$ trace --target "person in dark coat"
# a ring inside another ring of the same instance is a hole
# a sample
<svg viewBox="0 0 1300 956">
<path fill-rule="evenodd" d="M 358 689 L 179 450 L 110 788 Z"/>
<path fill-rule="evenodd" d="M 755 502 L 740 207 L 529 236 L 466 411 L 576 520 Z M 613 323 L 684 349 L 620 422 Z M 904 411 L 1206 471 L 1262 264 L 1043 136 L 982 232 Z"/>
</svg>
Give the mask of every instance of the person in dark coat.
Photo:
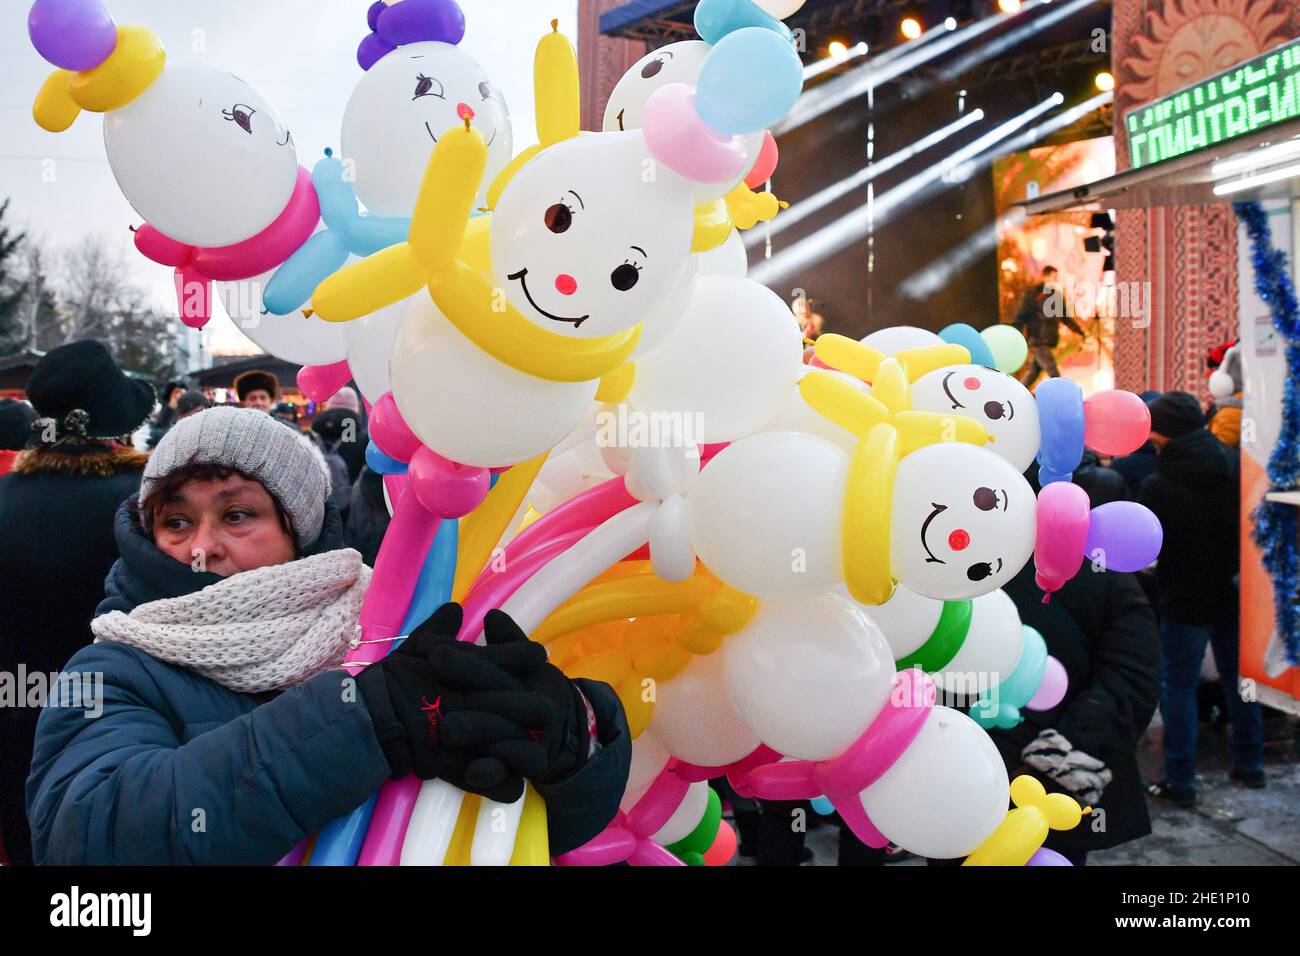
<svg viewBox="0 0 1300 956">
<path fill-rule="evenodd" d="M 97 642 L 73 656 L 61 678 L 59 702 L 42 710 L 27 791 L 35 860 L 45 865 L 273 864 L 304 837 L 363 803 L 390 777 L 438 778 L 505 803 L 521 798 L 527 778 L 546 802 L 551 853 L 563 853 L 591 839 L 614 817 L 626 783 L 632 749 L 625 717 L 614 690 L 597 681 L 570 681 L 499 610 L 487 613 L 484 647 L 455 641 L 462 611 L 446 604 L 388 656 L 351 677 L 341 667 L 353 651 L 359 610 L 371 575 L 354 550 L 340 548 L 341 525 L 327 496 L 328 476 L 309 445 L 261 411 L 218 407 L 177 423 L 158 446 L 143 477 L 139 497 L 122 505 L 116 528 L 120 552 L 93 627 Z M 63 705 L 74 688 L 82 688 L 81 705 Z"/>
<path fill-rule="evenodd" d="M 362 554 L 364 562 L 373 566 L 377 558 L 379 549 L 391 519 L 384 493 L 383 477 L 365 467 L 352 487 L 351 505 L 344 531 L 345 541 Z"/>
<path fill-rule="evenodd" d="M 1068 690 L 1060 705 L 1047 712 L 1024 710 L 1025 720 L 1013 729 L 989 731 L 1012 776 L 1029 771 L 1050 790 L 1064 791 L 1095 810 L 1072 831 L 1051 831 L 1045 845 L 1081 865 L 1089 852 L 1114 847 L 1152 832 L 1136 758 L 1136 744 L 1151 720 L 1160 696 L 1160 651 L 1156 621 L 1145 595 L 1132 574 L 1093 571 L 1088 564 L 1044 605 L 1031 562 L 1004 589 L 1016 605 L 1023 622 L 1043 635 L 1049 654 L 1062 663 L 1068 676 Z"/>
<path fill-rule="evenodd" d="M 1139 500 L 1158 516 L 1165 534 L 1156 567 L 1164 672 L 1161 712 L 1164 724 L 1165 778 L 1150 788 L 1152 794 L 1184 807 L 1194 804 L 1197 731 L 1197 687 L 1207 644 L 1212 648 L 1226 698 L 1231 732 L 1231 779 L 1249 787 L 1265 786 L 1262 758 L 1262 717 L 1258 703 L 1243 700 L 1238 685 L 1238 592 L 1240 512 L 1240 481 L 1237 453 L 1223 445 L 1207 430 L 1200 402 L 1188 392 L 1166 392 L 1151 403 L 1151 440 L 1158 449 L 1156 473 L 1144 480 Z"/>
<path fill-rule="evenodd" d="M 1045 371 L 1050 378 L 1060 377 L 1053 350 L 1058 346 L 1060 333 L 1059 327 L 1062 322 L 1082 338 L 1086 338 L 1086 333 L 1066 311 L 1067 302 L 1057 286 L 1058 270 L 1048 264 L 1042 269 L 1041 281 L 1026 290 L 1014 319 L 1014 326 L 1024 333 L 1030 349 L 1030 362 L 1021 381 L 1029 389 Z"/>
<path fill-rule="evenodd" d="M 156 401 L 152 385 L 124 375 L 103 345 L 96 341 L 83 341 L 53 349 L 38 362 L 28 382 L 27 392 L 39 416 L 29 433 L 34 445 L 17 456 L 12 473 L 0 479 L 0 601 L 5 609 L 4 627 L 0 629 L 0 673 L 48 674 L 59 670 L 78 649 L 90 642 L 89 624 L 102 593 L 102 583 L 116 556 L 113 538 L 113 516 L 120 503 L 137 489 L 147 457 L 113 440 L 130 434 L 146 421 Z M 31 863 L 29 835 L 24 808 L 23 785 L 31 759 L 40 702 L 23 701 L 24 706 L 0 706 L 0 839 L 11 863 Z"/>
</svg>

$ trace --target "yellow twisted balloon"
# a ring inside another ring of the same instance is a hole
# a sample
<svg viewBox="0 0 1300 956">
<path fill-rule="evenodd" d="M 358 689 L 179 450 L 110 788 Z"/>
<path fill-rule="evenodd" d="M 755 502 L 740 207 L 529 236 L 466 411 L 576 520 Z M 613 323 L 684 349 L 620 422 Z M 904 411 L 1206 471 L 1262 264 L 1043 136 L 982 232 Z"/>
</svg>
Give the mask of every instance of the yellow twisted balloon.
<svg viewBox="0 0 1300 956">
<path fill-rule="evenodd" d="M 62 132 L 72 125 L 81 111 L 104 112 L 121 108 L 143 93 L 158 77 L 165 63 L 165 52 L 159 39 L 151 30 L 138 26 L 120 26 L 117 30 L 117 41 L 114 50 L 105 61 L 93 69 L 84 71 L 55 70 L 44 82 L 33 103 L 33 116 L 38 125 L 50 132 Z"/>
<path fill-rule="evenodd" d="M 624 562 L 592 583 L 550 615 L 531 637 L 548 646 L 552 661 L 571 677 L 593 678 L 610 684 L 623 702 L 633 737 L 639 736 L 653 713 L 653 695 L 646 696 L 647 683 L 668 680 L 680 673 L 695 655 L 713 654 L 726 636 L 742 629 L 757 610 L 757 600 L 722 583 L 700 564 L 692 576 L 681 582 L 666 582 L 656 576 L 648 561 Z"/>
<path fill-rule="evenodd" d="M 894 583 L 891 566 L 890 532 L 894 479 L 900 459 L 924 446 L 948 440 L 983 446 L 991 437 L 976 419 L 911 410 L 910 383 L 934 368 L 969 362 L 969 354 L 964 347 L 946 344 L 909 350 L 891 357 L 839 335 L 824 335 L 816 341 L 816 356 L 824 363 L 873 382 L 871 396 L 830 373 L 813 371 L 799 381 L 800 396 L 815 411 L 859 438 L 851 457 L 843 510 L 842 553 L 846 586 L 856 602 L 873 606 L 885 603 L 893 595 Z"/>
<path fill-rule="evenodd" d="M 1013 780 L 1010 787 L 1011 800 L 1016 806 L 992 834 L 963 862 L 963 866 L 1024 866 L 1042 846 L 1050 829 L 1066 831 L 1078 825 L 1083 815 L 1091 812 L 1091 808 L 1081 808 L 1075 800 L 1062 793 L 1048 794 L 1039 780 L 1023 774 Z"/>
</svg>

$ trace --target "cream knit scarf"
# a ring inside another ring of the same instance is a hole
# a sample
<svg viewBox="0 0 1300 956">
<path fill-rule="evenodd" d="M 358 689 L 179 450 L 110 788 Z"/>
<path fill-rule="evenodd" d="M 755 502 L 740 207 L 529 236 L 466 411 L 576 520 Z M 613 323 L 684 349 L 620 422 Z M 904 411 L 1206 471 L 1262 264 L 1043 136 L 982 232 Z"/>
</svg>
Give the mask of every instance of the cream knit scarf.
<svg viewBox="0 0 1300 956">
<path fill-rule="evenodd" d="M 116 610 L 91 622 L 96 641 L 116 641 L 134 646 L 163 661 L 186 667 L 236 692 L 252 693 L 289 688 L 341 663 L 359 632 L 358 618 L 371 574 L 357 550 L 343 549 L 239 573 L 192 594 L 141 604 L 128 615 Z"/>
</svg>

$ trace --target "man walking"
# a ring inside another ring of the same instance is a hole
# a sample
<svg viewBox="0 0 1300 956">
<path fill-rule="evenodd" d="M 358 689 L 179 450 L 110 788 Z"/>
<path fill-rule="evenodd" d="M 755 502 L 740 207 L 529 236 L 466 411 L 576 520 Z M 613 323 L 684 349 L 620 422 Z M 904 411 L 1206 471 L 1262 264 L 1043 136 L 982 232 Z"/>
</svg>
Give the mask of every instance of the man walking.
<svg viewBox="0 0 1300 956">
<path fill-rule="evenodd" d="M 1022 382 L 1027 387 L 1032 387 L 1044 371 L 1052 378 L 1061 376 L 1052 350 L 1059 344 L 1059 324 L 1063 322 L 1083 339 L 1087 334 L 1067 313 L 1057 280 L 1058 273 L 1055 267 L 1048 265 L 1042 269 L 1041 281 L 1026 291 L 1014 322 L 1015 327 L 1024 333 L 1031 352 L 1030 362 Z"/>
</svg>

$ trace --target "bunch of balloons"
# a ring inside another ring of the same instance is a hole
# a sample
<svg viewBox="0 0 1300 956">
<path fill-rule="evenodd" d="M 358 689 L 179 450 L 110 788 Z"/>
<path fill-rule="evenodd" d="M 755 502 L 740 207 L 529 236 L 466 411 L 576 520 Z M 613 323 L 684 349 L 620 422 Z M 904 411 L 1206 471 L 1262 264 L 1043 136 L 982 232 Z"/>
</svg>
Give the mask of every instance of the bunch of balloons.
<svg viewBox="0 0 1300 956">
<path fill-rule="evenodd" d="M 183 320 L 203 324 L 215 280 L 227 311 L 268 352 L 305 365 L 299 384 L 320 401 L 355 377 L 370 409 L 369 466 L 383 476 L 393 513 L 367 597 L 351 669 L 384 656 L 440 601 L 465 605 L 461 640 L 479 641 L 486 610 L 502 607 L 570 674 L 607 681 L 622 699 L 634 738 L 632 771 L 618 817 L 592 842 L 554 861 L 562 864 L 722 865 L 736 848 L 708 780 L 725 775 L 742 795 L 829 803 L 864 842 L 986 863 L 1031 863 L 1048 829 L 1077 824 L 1077 805 L 1009 779 L 986 728 L 1014 726 L 1026 710 L 1055 708 L 1068 692 L 1064 671 L 1000 589 L 1034 557 L 1043 589 L 1054 590 L 1083 568 L 1137 569 L 1155 558 L 1160 526 L 1136 505 L 1092 508 L 1068 479 L 1086 445 L 1116 455 L 1137 446 L 1150 423 L 1135 397 L 1048 383 L 1033 397 L 1009 375 L 1026 357 L 1025 340 L 1010 327 L 882 330 L 861 341 L 823 335 L 808 362 L 789 305 L 749 277 L 739 232 L 780 213 L 769 184 L 780 157 L 770 132 L 801 95 L 802 67 L 785 23 L 801 0 L 700 0 L 694 17 L 699 38 L 648 53 L 616 85 L 600 132 L 581 133 L 577 55 L 553 22 L 537 44 L 534 77 L 538 143 L 514 155 L 509 110 L 492 78 L 460 49 L 466 17 L 454 0 L 405 0 L 371 5 L 339 139 L 307 173 L 274 109 L 245 82 L 207 64 L 169 61 L 149 30 L 116 26 L 100 0 L 36 0 L 28 24 L 34 45 L 57 69 L 38 96 L 34 115 L 46 129 L 67 129 L 81 109 L 103 112 L 113 175 L 146 224 L 135 232 L 140 251 L 176 270 Z M 286 864 L 548 864 L 545 806 L 533 789 L 509 807 L 411 777 L 389 783 L 367 803 L 302 844 Z M 1041 494 L 1022 475 L 1037 457 Z"/>
</svg>

